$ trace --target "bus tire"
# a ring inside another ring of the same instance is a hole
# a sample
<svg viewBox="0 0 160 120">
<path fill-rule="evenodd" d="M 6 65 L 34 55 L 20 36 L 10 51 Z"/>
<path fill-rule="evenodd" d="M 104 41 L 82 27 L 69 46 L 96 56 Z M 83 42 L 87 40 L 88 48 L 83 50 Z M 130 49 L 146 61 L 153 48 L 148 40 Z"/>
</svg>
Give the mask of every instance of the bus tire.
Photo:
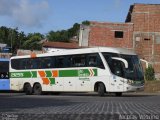
<svg viewBox="0 0 160 120">
<path fill-rule="evenodd" d="M 26 94 L 27 95 L 31 95 L 32 93 L 32 88 L 30 84 L 29 83 L 25 83 L 27 84 L 24 84 L 24 91 Z"/>
<path fill-rule="evenodd" d="M 36 95 L 41 95 L 42 93 L 42 88 L 40 84 L 38 83 L 36 83 L 33 87 L 33 94 Z"/>
<path fill-rule="evenodd" d="M 99 96 L 104 96 L 105 92 L 105 87 L 103 83 L 99 83 L 98 86 L 98 92 Z"/>
</svg>

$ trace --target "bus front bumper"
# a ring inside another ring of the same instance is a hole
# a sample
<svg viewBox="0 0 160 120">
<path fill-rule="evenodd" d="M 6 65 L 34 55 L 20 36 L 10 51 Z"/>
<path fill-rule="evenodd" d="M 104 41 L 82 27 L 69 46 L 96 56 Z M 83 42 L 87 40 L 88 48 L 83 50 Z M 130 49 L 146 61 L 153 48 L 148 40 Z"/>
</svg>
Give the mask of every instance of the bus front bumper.
<svg viewBox="0 0 160 120">
<path fill-rule="evenodd" d="M 132 86 L 130 85 L 125 88 L 127 92 L 133 92 L 144 91 L 144 85 L 142 86 Z"/>
</svg>

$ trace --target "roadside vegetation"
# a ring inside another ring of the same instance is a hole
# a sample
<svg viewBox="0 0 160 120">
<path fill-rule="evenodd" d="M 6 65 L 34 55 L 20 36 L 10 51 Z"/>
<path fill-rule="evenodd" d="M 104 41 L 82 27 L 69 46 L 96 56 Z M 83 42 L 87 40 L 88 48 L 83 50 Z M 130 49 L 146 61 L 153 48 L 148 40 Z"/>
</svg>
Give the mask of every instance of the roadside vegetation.
<svg viewBox="0 0 160 120">
<path fill-rule="evenodd" d="M 22 30 L 21 32 L 17 29 L 19 28 L 12 29 L 14 28 L 9 28 L 4 26 L 0 26 L 0 43 L 7 44 L 11 49 L 12 53 L 16 53 L 16 50 L 19 49 L 37 50 L 41 50 L 42 43 L 40 41 L 44 39 L 46 39 L 50 41 L 66 42 L 70 42 L 70 40 L 74 37 L 78 37 L 78 32 L 80 28 L 80 25 L 79 23 L 75 23 L 72 27 L 66 30 L 62 30 L 54 31 L 53 30 L 49 31 L 46 35 L 39 33 L 31 33 L 25 34 Z M 88 21 L 83 21 L 81 24 L 85 25 L 89 25 L 91 23 Z"/>
<path fill-rule="evenodd" d="M 144 92 L 154 93 L 159 92 L 160 92 L 160 80 L 158 80 L 155 78 L 155 74 L 154 69 L 151 64 L 150 66 L 149 64 L 149 66 L 150 67 L 146 68 L 145 73 L 145 87 Z"/>
<path fill-rule="evenodd" d="M 145 80 L 148 81 L 152 81 L 157 80 L 155 78 L 155 74 L 154 69 L 151 64 L 150 66 L 149 64 L 148 68 L 145 69 Z"/>
</svg>

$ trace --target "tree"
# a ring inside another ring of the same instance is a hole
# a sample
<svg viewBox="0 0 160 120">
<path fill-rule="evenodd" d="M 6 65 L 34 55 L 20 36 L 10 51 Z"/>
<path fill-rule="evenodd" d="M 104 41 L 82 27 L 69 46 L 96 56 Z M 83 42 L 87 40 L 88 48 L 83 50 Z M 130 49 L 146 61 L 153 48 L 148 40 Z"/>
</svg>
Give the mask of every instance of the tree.
<svg viewBox="0 0 160 120">
<path fill-rule="evenodd" d="M 23 49 L 23 45 L 27 38 L 27 36 L 23 33 L 25 32 L 20 32 L 19 34 L 18 32 L 18 37 L 19 45 L 18 43 L 17 48 L 22 49 Z"/>
<path fill-rule="evenodd" d="M 54 41 L 65 42 L 69 42 L 71 38 L 76 37 L 74 36 L 78 36 L 79 31 L 80 27 L 80 24 L 76 23 L 72 26 L 72 27 L 67 30 L 55 31 L 51 31 L 46 35 L 48 36 L 46 36 L 49 41 Z M 83 21 L 82 24 L 84 25 L 88 25 L 91 23 L 88 21 Z"/>
<path fill-rule="evenodd" d="M 75 23 L 72 28 L 68 29 L 68 34 L 70 39 L 71 38 L 75 36 L 78 36 L 78 32 L 80 28 L 80 24 L 76 23 Z"/>
<path fill-rule="evenodd" d="M 85 25 L 90 25 L 90 22 L 86 20 L 87 21 L 83 21 L 82 24 Z"/>
<path fill-rule="evenodd" d="M 68 32 L 69 31 L 63 30 L 59 31 L 55 31 L 57 32 L 53 31 L 50 31 L 47 35 L 47 39 L 50 41 L 55 41 L 64 42 L 68 42 L 69 41 Z"/>
<path fill-rule="evenodd" d="M 69 42 L 73 37 L 78 36 L 79 31 L 80 27 L 80 24 L 76 23 L 72 26 L 72 27 L 66 30 L 55 31 L 51 31 L 45 36 L 43 34 L 37 33 L 30 33 L 27 35 L 23 33 L 25 32 L 20 32 L 19 33 L 18 28 L 8 28 L 4 26 L 1 26 L 0 29 L 0 43 L 2 43 L 6 44 L 11 48 L 11 52 L 14 53 L 16 53 L 16 50 L 19 49 L 30 49 L 40 50 L 41 48 L 40 40 L 44 39 L 46 37 L 49 41 Z M 83 21 L 82 24 L 87 25 L 91 24 L 88 22 L 90 21 Z"/>
<path fill-rule="evenodd" d="M 44 35 L 43 35 L 39 33 L 29 33 L 27 37 L 27 40 L 23 43 L 23 47 L 24 49 L 35 50 L 41 50 L 42 46 L 43 45 L 39 42 L 43 39 L 44 39 Z"/>
<path fill-rule="evenodd" d="M 149 65 L 147 69 L 146 67 L 145 74 L 145 78 L 147 81 L 151 80 L 155 80 L 155 76 L 154 67 L 153 69 L 152 65 Z"/>
<path fill-rule="evenodd" d="M 18 30 L 18 28 L 13 28 L 15 29 L 4 27 L 6 26 L 2 26 L 1 28 L 0 26 L 0 43 L 3 43 L 9 45 L 7 46 L 11 48 L 11 52 L 14 52 L 12 53 L 16 52 L 16 48 L 17 49 L 20 47 L 21 43 L 21 41 L 25 39 L 25 36 L 23 32 L 19 33 Z"/>
</svg>

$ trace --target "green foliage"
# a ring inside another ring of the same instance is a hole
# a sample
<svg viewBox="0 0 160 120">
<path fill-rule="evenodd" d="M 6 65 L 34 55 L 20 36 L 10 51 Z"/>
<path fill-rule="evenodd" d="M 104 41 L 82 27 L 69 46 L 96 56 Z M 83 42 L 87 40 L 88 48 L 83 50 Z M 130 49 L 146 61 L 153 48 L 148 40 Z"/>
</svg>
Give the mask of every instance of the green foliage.
<svg viewBox="0 0 160 120">
<path fill-rule="evenodd" d="M 69 42 L 68 33 L 67 31 L 63 30 L 61 31 L 55 31 L 57 32 L 53 31 L 50 31 L 47 36 L 47 39 L 50 41 L 54 41 L 65 42 Z"/>
<path fill-rule="evenodd" d="M 3 43 L 8 45 L 8 47 L 11 47 L 11 51 L 12 53 L 16 53 L 17 49 L 26 49 L 41 50 L 41 46 L 42 46 L 40 43 L 40 39 L 41 41 L 44 37 L 45 36 L 39 33 L 29 33 L 27 36 L 23 33 L 25 32 L 20 32 L 19 33 L 18 28 L 12 29 L 13 28 L 8 28 L 3 26 L 1 27 L 0 28 L 0 43 Z"/>
<path fill-rule="evenodd" d="M 1 27 L 0 28 L 0 43 L 2 43 L 7 44 L 10 48 L 11 46 L 11 50 L 14 54 L 15 53 L 17 49 L 21 48 L 21 46 L 25 40 L 26 38 L 25 34 L 23 33 L 25 32 L 18 32 L 18 28 L 12 29 L 13 28 L 8 28 L 3 26 Z"/>
<path fill-rule="evenodd" d="M 75 36 L 78 36 L 78 32 L 80 28 L 80 24 L 76 23 L 75 23 L 72 28 L 68 29 L 68 37 L 69 39 Z"/>
<path fill-rule="evenodd" d="M 38 33 L 29 33 L 27 37 L 27 40 L 23 43 L 23 47 L 24 49 L 35 50 L 41 50 L 42 46 L 40 42 L 44 37 L 42 34 Z"/>
<path fill-rule="evenodd" d="M 11 47 L 11 51 L 12 53 L 16 53 L 17 49 L 24 49 L 37 50 L 41 50 L 41 46 L 42 46 L 40 42 L 42 39 L 46 38 L 50 41 L 68 42 L 70 42 L 71 39 L 76 36 L 78 37 L 79 30 L 80 28 L 80 24 L 76 23 L 71 27 L 71 28 L 67 30 L 55 31 L 50 31 L 45 37 L 43 34 L 37 33 L 30 33 L 27 35 L 24 34 L 24 32 L 20 32 L 19 33 L 18 28 L 8 28 L 4 26 L 1 26 L 0 29 L 0 43 L 3 43 L 8 45 L 8 47 Z M 88 21 L 83 21 L 82 24 L 84 25 L 88 25 L 91 23 Z"/>
<path fill-rule="evenodd" d="M 75 23 L 72 28 L 68 29 L 68 30 L 54 31 L 50 31 L 47 35 L 47 39 L 50 41 L 54 41 L 65 42 L 69 42 L 71 38 L 75 37 L 73 36 L 78 36 L 79 31 L 80 27 L 80 24 L 76 23 Z M 88 21 L 83 21 L 82 24 L 84 25 L 88 25 L 91 23 Z"/>
<path fill-rule="evenodd" d="M 85 25 L 90 25 L 90 22 L 88 21 L 83 21 L 82 24 Z"/>
<path fill-rule="evenodd" d="M 154 80 L 155 80 L 155 74 L 154 69 L 150 64 L 147 69 L 146 67 L 145 74 L 145 80 L 149 81 Z"/>
</svg>

